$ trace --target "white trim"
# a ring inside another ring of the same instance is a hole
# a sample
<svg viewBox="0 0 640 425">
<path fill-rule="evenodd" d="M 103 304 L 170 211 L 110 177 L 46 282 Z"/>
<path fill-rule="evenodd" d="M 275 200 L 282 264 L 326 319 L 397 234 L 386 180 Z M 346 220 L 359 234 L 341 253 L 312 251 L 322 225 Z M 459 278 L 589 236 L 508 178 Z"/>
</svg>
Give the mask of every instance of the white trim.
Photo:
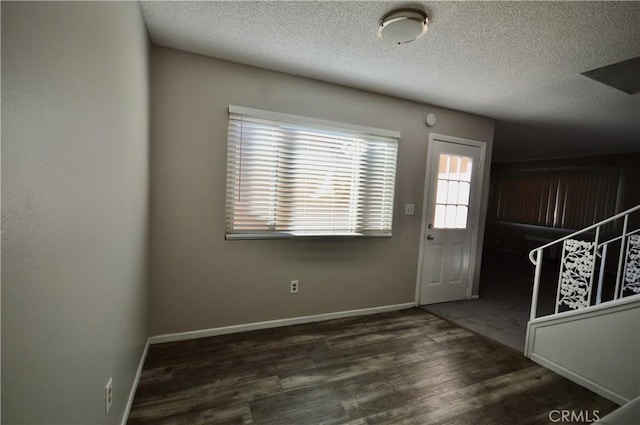
<svg viewBox="0 0 640 425">
<path fill-rule="evenodd" d="M 532 329 L 531 323 L 530 321 L 527 325 L 526 331 L 525 342 L 524 352 L 523 353 L 525 357 L 530 358 L 531 353 L 533 345 L 533 341 L 529 338 L 532 338 L 534 333 Z"/>
<path fill-rule="evenodd" d="M 291 123 L 315 125 L 327 128 L 352 131 L 372 135 L 392 138 L 397 139 L 401 139 L 401 132 L 392 130 L 378 128 L 326 120 L 296 115 L 282 113 L 259 109 L 233 105 L 229 105 L 229 113 L 244 115 L 255 118 Z"/>
<path fill-rule="evenodd" d="M 540 328 L 583 319 L 591 317 L 604 315 L 639 307 L 640 305 L 640 295 L 634 295 L 606 302 L 580 310 L 573 310 L 536 318 L 528 322 L 525 343 L 525 356 L 530 357 L 535 343 L 535 331 Z"/>
<path fill-rule="evenodd" d="M 575 316 L 583 316 L 587 317 L 591 316 L 611 313 L 622 310 L 628 309 L 630 307 L 623 308 L 625 305 L 640 302 L 640 294 L 636 294 L 614 300 L 608 301 L 592 306 L 578 310 L 572 310 L 539 317 L 529 321 L 529 326 L 534 325 L 543 324 L 543 323 L 557 320 L 557 323 L 562 323 L 573 320 L 579 319 L 580 318 Z M 608 311 L 598 314 L 602 310 L 606 310 Z"/>
<path fill-rule="evenodd" d="M 544 367 L 578 384 L 594 392 L 599 395 L 608 399 L 620 405 L 626 404 L 629 400 L 623 396 L 588 379 L 568 369 L 561 366 L 534 353 L 529 356 L 530 359 Z"/>
<path fill-rule="evenodd" d="M 150 338 L 147 338 L 147 340 L 142 354 L 136 374 L 129 395 L 123 414 L 121 422 L 121 425 L 125 425 L 127 424 L 130 412 L 138 385 L 142 372 L 143 368 L 147 355 L 150 343 Z"/>
<path fill-rule="evenodd" d="M 484 185 L 484 176 L 486 157 L 487 142 L 433 133 L 429 133 L 427 158 L 425 168 L 425 178 L 423 194 L 422 222 L 421 224 L 419 254 L 416 281 L 415 301 L 416 305 L 420 305 L 423 260 L 425 247 L 424 236 L 426 233 L 426 225 L 427 221 L 430 184 L 430 167 L 433 154 L 433 141 L 439 141 L 475 147 L 480 149 L 480 158 L 477 179 L 479 183 L 476 188 L 475 200 L 477 209 L 476 217 L 477 221 L 472 225 L 474 226 L 470 248 L 470 256 L 466 297 L 468 299 L 474 299 L 478 297 L 477 295 L 472 295 L 473 284 L 473 280 L 475 269 L 479 230 L 482 213 L 482 193 Z"/>
<path fill-rule="evenodd" d="M 433 154 L 431 133 L 428 140 L 427 157 L 425 167 L 425 174 L 423 192 L 423 200 L 420 235 L 419 252 L 418 265 L 416 279 L 415 302 L 419 307 L 420 303 L 422 284 L 423 265 L 425 245 L 424 240 L 427 228 L 426 226 L 428 210 L 428 196 L 430 188 L 429 186 L 430 180 L 430 166 Z"/>
<path fill-rule="evenodd" d="M 640 295 L 636 295 L 604 303 L 584 309 L 566 312 L 542 317 L 529 321 L 527 328 L 525 347 L 525 356 L 558 374 L 567 378 L 604 397 L 621 405 L 626 403 L 630 400 L 620 394 L 601 385 L 580 374 L 573 371 L 536 353 L 535 352 L 535 343 L 537 330 L 543 328 L 560 324 L 584 319 L 592 317 L 601 316 L 637 308 L 640 306 Z"/>
<path fill-rule="evenodd" d="M 381 313 L 407 309 L 415 307 L 414 302 L 400 304 L 383 306 L 354 310 L 337 312 L 306 316 L 251 323 L 214 328 L 152 336 L 150 339 L 150 344 L 155 344 L 194 339 L 257 330 L 323 321 L 327 320 L 357 316 Z"/>
</svg>

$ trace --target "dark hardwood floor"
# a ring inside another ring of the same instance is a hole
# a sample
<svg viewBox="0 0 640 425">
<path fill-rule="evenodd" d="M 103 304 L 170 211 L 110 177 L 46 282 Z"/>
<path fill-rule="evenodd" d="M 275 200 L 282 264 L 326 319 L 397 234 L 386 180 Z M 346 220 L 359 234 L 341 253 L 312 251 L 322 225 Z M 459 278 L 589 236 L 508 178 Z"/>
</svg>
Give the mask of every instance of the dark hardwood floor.
<svg viewBox="0 0 640 425">
<path fill-rule="evenodd" d="M 515 351 L 480 337 L 419 309 L 402 311 L 150 346 L 129 419 L 128 425 L 209 424 L 299 425 L 334 424 L 360 425 L 365 424 L 435 424 L 486 425 L 550 424 L 549 414 L 553 409 L 596 412 L 601 417 L 616 408 L 615 404 L 530 361 Z"/>
</svg>

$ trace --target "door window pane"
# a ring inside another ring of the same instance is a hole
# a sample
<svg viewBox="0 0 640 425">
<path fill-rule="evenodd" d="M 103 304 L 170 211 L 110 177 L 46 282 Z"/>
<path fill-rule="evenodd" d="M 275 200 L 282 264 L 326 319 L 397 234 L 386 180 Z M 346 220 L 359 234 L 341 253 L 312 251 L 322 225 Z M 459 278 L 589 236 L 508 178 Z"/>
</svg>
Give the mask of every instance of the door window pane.
<svg viewBox="0 0 640 425">
<path fill-rule="evenodd" d="M 447 196 L 447 204 L 457 204 L 458 196 L 458 190 L 459 182 L 457 181 L 450 181 L 449 184 Z"/>
<path fill-rule="evenodd" d="M 447 179 L 449 176 L 449 169 L 450 159 L 449 155 L 440 155 L 439 164 L 439 169 L 438 178 L 441 179 Z"/>
<path fill-rule="evenodd" d="M 436 228 L 444 228 L 445 226 L 445 206 L 443 205 L 436 205 L 435 211 L 434 226 Z"/>
<path fill-rule="evenodd" d="M 470 183 L 464 182 L 460 182 L 459 185 L 458 197 L 457 204 L 462 205 L 468 206 L 469 201 L 470 189 Z"/>
<path fill-rule="evenodd" d="M 456 206 L 454 205 L 448 205 L 447 204 L 446 209 L 445 228 L 455 228 L 456 226 Z"/>
<path fill-rule="evenodd" d="M 461 156 L 441 154 L 439 160 L 438 179 L 436 187 L 436 202 L 434 214 L 434 228 L 454 228 L 463 229 L 467 227 L 469 199 L 470 199 L 472 168 L 472 158 Z"/>
<path fill-rule="evenodd" d="M 446 180 L 442 180 L 438 179 L 438 185 L 436 195 L 436 203 L 439 204 L 446 204 L 448 190 L 448 186 L 449 182 Z"/>
<path fill-rule="evenodd" d="M 470 182 L 471 180 L 472 161 L 471 158 L 466 157 L 462 157 L 461 165 L 461 169 L 460 180 L 463 181 Z"/>
<path fill-rule="evenodd" d="M 466 228 L 467 219 L 468 211 L 468 207 L 466 206 L 459 206 L 457 207 L 456 220 L 456 228 Z"/>
<path fill-rule="evenodd" d="M 454 180 L 460 180 L 460 176 L 461 158 L 460 156 L 451 156 L 450 164 L 450 170 L 449 179 Z"/>
</svg>

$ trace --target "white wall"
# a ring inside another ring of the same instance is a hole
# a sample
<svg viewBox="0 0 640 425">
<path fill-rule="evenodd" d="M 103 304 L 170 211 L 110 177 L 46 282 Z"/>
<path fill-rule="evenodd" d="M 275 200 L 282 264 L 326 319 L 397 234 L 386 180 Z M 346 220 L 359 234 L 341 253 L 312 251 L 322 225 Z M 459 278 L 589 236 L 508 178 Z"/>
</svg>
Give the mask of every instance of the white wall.
<svg viewBox="0 0 640 425">
<path fill-rule="evenodd" d="M 96 424 L 120 422 L 147 336 L 148 144 L 148 41 L 137 2 L 98 3 L 92 2 L 56 3 L 2 2 L 2 418 L 4 424 Z M 114 400 L 110 415 L 105 416 L 102 391 L 109 377 L 113 377 Z"/>
<path fill-rule="evenodd" d="M 557 317 L 539 318 L 530 323 L 528 333 L 527 354 L 531 359 L 613 401 L 622 404 L 640 396 L 640 296 L 633 296 L 602 304 L 583 311 L 577 311 Z"/>
<path fill-rule="evenodd" d="M 494 123 L 486 118 L 312 80 L 154 46 L 152 50 L 152 100 L 151 207 L 151 331 L 152 335 L 413 302 L 415 294 L 425 169 L 429 131 L 423 122 L 427 112 L 435 112 L 439 117 L 433 132 L 488 142 L 486 166 L 490 163 Z M 401 131 L 393 228 L 393 236 L 387 239 L 224 241 L 227 109 L 230 104 Z M 291 279 L 300 280 L 300 293 L 294 296 L 289 294 L 288 286 Z M 404 203 L 415 203 L 415 216 L 404 216 Z M 488 177 L 484 193 L 488 193 Z"/>
</svg>

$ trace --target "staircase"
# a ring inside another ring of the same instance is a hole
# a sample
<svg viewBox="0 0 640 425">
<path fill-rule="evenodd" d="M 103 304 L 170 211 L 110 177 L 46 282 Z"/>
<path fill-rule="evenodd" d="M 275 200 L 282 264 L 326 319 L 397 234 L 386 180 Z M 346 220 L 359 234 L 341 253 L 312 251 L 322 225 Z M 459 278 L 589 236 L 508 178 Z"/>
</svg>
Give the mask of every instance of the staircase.
<svg viewBox="0 0 640 425">
<path fill-rule="evenodd" d="M 525 348 L 525 355 L 534 361 L 621 405 L 640 396 L 640 205 L 612 217 L 532 250 L 528 256 L 535 267 L 533 294 Z M 543 266 L 559 268 L 557 282 L 541 282 Z M 541 291 L 550 294 L 550 290 L 555 291 L 555 300 L 552 306 L 548 303 L 541 307 L 538 302 Z M 560 263 L 545 264 L 545 252 L 561 249 Z"/>
</svg>

